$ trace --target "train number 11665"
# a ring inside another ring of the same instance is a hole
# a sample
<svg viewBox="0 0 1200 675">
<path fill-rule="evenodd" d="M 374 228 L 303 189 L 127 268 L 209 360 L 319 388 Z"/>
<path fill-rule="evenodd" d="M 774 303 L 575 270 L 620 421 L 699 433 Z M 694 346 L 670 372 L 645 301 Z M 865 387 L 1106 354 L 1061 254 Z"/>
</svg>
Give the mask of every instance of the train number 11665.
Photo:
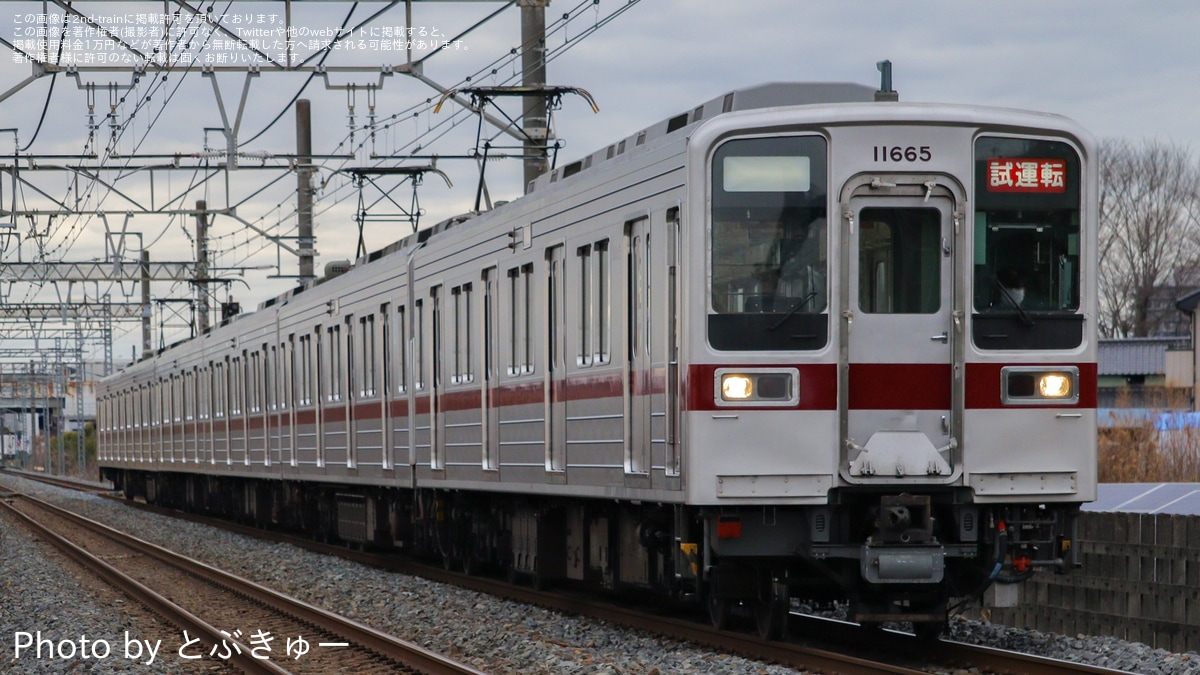
<svg viewBox="0 0 1200 675">
<path fill-rule="evenodd" d="M 931 146 L 892 146 L 880 145 L 873 147 L 873 160 L 877 162 L 914 162 L 918 161 L 927 162 L 932 159 Z"/>
</svg>

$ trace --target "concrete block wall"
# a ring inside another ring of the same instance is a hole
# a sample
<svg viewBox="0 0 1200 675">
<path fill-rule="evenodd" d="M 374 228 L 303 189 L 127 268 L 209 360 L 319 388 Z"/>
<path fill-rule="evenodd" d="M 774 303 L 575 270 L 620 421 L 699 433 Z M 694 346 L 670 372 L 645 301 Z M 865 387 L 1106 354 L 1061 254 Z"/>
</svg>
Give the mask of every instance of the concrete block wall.
<svg viewBox="0 0 1200 675">
<path fill-rule="evenodd" d="M 1078 546 L 1083 567 L 1064 576 L 1041 572 L 1021 588 L 1021 601 L 1015 609 L 992 609 L 991 620 L 1005 625 L 1071 635 L 1079 634 L 1112 636 L 1174 651 L 1200 651 L 1200 517 L 1133 513 L 1083 513 L 1080 521 Z"/>
</svg>

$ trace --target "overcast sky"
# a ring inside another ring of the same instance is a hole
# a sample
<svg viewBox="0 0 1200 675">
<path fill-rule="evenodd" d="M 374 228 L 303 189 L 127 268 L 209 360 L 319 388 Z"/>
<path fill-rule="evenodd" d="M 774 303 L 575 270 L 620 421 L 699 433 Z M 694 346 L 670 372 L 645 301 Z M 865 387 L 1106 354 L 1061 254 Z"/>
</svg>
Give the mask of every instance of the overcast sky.
<svg viewBox="0 0 1200 675">
<path fill-rule="evenodd" d="M 580 98 L 568 97 L 556 115 L 555 132 L 565 143 L 561 164 L 730 90 L 769 81 L 846 81 L 878 86 L 877 60 L 893 61 L 893 85 L 903 101 L 987 104 L 1057 112 L 1075 119 L 1100 138 L 1158 139 L 1200 152 L 1200 1 L 1169 0 L 1141 3 L 1113 0 L 1011 0 L 1005 3 L 940 0 L 911 2 L 764 0 L 642 0 L 626 8 L 627 0 L 553 0 L 546 14 L 551 27 L 548 83 L 583 87 L 595 97 L 601 112 L 595 115 Z M 375 100 L 311 83 L 303 96 L 313 100 L 315 153 L 339 154 L 349 149 L 349 105 L 353 103 L 359 160 L 325 163 L 322 175 L 328 181 L 317 206 L 318 270 L 329 260 L 354 257 L 357 233 L 351 221 L 357 194 L 335 169 L 372 163 L 366 153 L 413 152 L 412 139 L 421 136 L 422 151 L 444 155 L 470 152 L 476 124 L 460 111 L 456 130 L 432 141 L 452 113 L 432 114 L 422 102 L 436 91 L 408 77 L 385 77 Z M 122 119 L 133 118 L 118 145 L 123 152 L 193 152 L 225 145 L 217 132 L 202 129 L 221 125 L 210 80 L 178 69 L 153 91 L 144 79 L 118 107 Z M 462 38 L 459 48 L 429 59 L 425 74 L 450 87 L 485 67 L 474 83 L 505 84 L 518 68 L 505 58 L 520 41 L 519 14 L 511 9 Z M 292 110 L 251 143 L 247 141 L 274 120 L 304 81 L 303 75 L 266 73 L 253 81 L 239 137 L 247 150 L 293 153 L 295 135 Z M 60 74 L 43 127 L 31 153 L 79 153 L 86 146 L 87 100 L 77 81 Z M 437 165 L 454 180 L 454 190 L 430 178 L 420 192 L 428 224 L 469 207 L 476 178 L 473 162 L 445 160 Z M 413 26 L 451 37 L 502 6 L 499 2 L 415 3 Z M 223 264 L 274 265 L 277 253 L 231 219 L 214 222 L 214 245 Z M 243 218 L 285 234 L 294 222 L 294 178 L 286 178 L 239 208 Z M 0 128 L 17 128 L 22 147 L 31 140 L 49 90 L 47 77 L 0 101 Z M 187 219 L 134 218 L 156 260 L 185 259 L 191 252 Z M 69 260 L 96 258 L 103 244 L 94 221 L 61 226 L 49 248 Z M 294 2 L 295 22 L 317 28 L 339 26 L 352 4 L 339 2 Z M 206 197 L 211 205 L 245 198 L 278 174 L 237 172 L 229 196 L 221 183 L 187 199 Z M 266 279 L 266 272 L 249 272 L 233 293 L 248 308 L 284 289 L 292 282 Z M 514 199 L 520 188 L 517 162 L 488 165 L 492 199 Z M 162 3 L 74 2 L 81 11 L 113 16 L 162 11 Z M 42 2 L 0 2 L 0 35 L 13 41 L 24 13 L 41 11 Z M 0 93 L 29 77 L 30 65 L 13 63 L 11 50 L 0 47 Z M 207 1 L 216 11 L 283 15 L 283 3 Z M 327 64 L 400 64 L 403 53 L 337 53 Z M 368 251 L 405 234 L 401 224 L 372 224 L 366 231 Z M 191 181 L 192 176 L 156 174 L 156 204 Z M 238 74 L 216 78 L 231 116 L 245 79 Z M 379 28 L 404 25 L 403 6 L 371 24 Z M 362 129 L 373 101 L 379 130 L 373 144 Z M 334 84 L 378 82 L 377 75 L 329 76 Z M 129 82 L 128 74 L 81 76 L 80 82 Z M 101 87 L 95 101 L 100 118 L 108 111 L 108 95 Z M 361 3 L 352 25 L 384 4 Z M 150 187 L 143 182 L 125 189 L 147 202 Z M 11 154 L 13 135 L 0 134 L 0 156 Z M 65 198 L 67 187 L 42 177 L 56 198 Z M 162 285 L 154 294 L 182 297 L 187 291 Z M 7 178 L 0 194 L 7 206 L 13 196 Z M 583 39 L 578 38 L 616 12 L 620 14 Z M 295 273 L 294 260 L 284 254 L 284 273 Z M 18 196 L 28 205 L 38 198 L 28 189 Z M 563 29 L 556 26 L 563 13 L 574 17 Z M 109 136 L 103 127 L 97 132 L 101 147 Z M 151 99 L 134 113 L 133 100 Z M 392 195 L 407 205 L 408 190 Z"/>
</svg>

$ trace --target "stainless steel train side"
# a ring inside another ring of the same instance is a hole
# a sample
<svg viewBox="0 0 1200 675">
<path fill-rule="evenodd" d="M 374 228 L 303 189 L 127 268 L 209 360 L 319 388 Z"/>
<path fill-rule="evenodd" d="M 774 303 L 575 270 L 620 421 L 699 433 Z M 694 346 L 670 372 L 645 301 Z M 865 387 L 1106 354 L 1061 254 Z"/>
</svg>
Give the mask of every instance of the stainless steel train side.
<svg viewBox="0 0 1200 675">
<path fill-rule="evenodd" d="M 871 102 L 872 91 L 855 85 L 772 84 L 730 93 L 540 177 L 525 197 L 486 213 L 451 219 L 360 260 L 347 273 L 308 284 L 193 339 L 150 356 L 103 383 L 100 402 L 101 470 L 132 496 L 367 545 L 409 548 L 470 568 L 489 565 L 514 575 L 650 588 L 703 601 L 718 625 L 742 607 L 752 612 L 763 636 L 779 633 L 789 597 L 849 598 L 860 621 L 911 620 L 931 632 L 943 623 L 951 598 L 978 597 L 994 585 L 993 601 L 1012 602 L 1011 588 L 1038 569 L 1067 572 L 1073 564 L 1072 527 L 1079 504 L 1095 497 L 1095 146 L 1079 127 L 1057 116 L 974 107 Z"/>
</svg>

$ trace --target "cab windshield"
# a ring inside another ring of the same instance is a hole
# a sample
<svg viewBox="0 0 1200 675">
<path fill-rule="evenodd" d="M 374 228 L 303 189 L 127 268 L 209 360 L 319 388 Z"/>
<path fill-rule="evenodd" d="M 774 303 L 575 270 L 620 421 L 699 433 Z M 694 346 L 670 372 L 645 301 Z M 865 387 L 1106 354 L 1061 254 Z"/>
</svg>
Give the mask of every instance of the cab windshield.
<svg viewBox="0 0 1200 675">
<path fill-rule="evenodd" d="M 726 141 L 714 154 L 712 169 L 711 269 L 709 341 L 715 348 L 729 350 L 817 349 L 825 345 L 827 330 L 826 311 L 828 300 L 825 140 L 819 137 L 783 137 Z"/>
<path fill-rule="evenodd" d="M 1055 349 L 1076 347 L 1082 339 L 1082 318 L 1078 313 L 1080 302 L 1080 164 L 1077 153 L 1064 142 L 1035 139 L 983 137 L 976 140 L 976 193 L 974 219 L 973 334 L 976 345 L 985 348 L 1010 349 Z"/>
</svg>

